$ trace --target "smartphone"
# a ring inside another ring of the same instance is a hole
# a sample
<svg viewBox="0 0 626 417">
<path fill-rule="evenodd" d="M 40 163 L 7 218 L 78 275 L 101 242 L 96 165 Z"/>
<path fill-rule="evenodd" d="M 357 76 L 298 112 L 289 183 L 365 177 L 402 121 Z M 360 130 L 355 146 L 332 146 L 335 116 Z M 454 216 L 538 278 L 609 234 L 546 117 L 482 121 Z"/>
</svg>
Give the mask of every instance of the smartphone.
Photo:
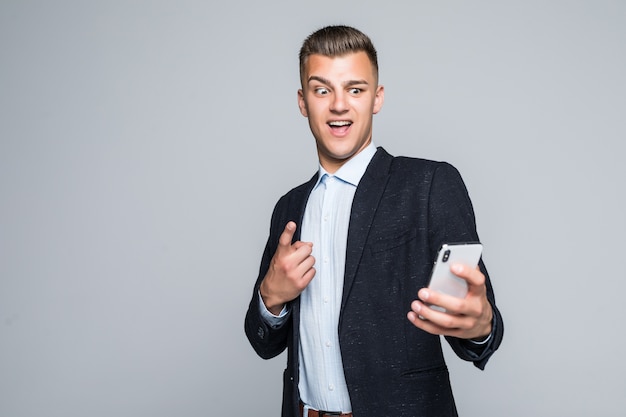
<svg viewBox="0 0 626 417">
<path fill-rule="evenodd" d="M 432 270 L 428 288 L 450 295 L 461 298 L 466 296 L 468 289 L 467 282 L 463 279 L 455 275 L 450 269 L 451 265 L 457 263 L 463 264 L 473 268 L 477 266 L 481 256 L 483 247 L 481 243 L 475 242 L 469 243 L 453 243 L 443 244 L 439 251 Z M 430 304 L 430 307 L 439 311 L 445 312 L 444 308 Z"/>
</svg>

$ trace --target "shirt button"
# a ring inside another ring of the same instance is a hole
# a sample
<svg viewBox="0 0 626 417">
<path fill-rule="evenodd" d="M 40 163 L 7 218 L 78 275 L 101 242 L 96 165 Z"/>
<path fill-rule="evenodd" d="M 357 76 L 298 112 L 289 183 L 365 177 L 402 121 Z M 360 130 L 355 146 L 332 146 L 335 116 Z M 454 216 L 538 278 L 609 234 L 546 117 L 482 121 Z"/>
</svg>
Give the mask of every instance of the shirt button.
<svg viewBox="0 0 626 417">
<path fill-rule="evenodd" d="M 333 384 L 329 384 L 328 388 L 331 392 L 332 391 L 334 390 L 334 386 Z"/>
<path fill-rule="evenodd" d="M 326 341 L 326 346 L 329 347 L 331 346 L 331 342 L 330 341 Z"/>
<path fill-rule="evenodd" d="M 328 297 L 324 297 L 324 299 L 323 300 L 326 305 L 329 301 L 329 298 Z"/>
</svg>

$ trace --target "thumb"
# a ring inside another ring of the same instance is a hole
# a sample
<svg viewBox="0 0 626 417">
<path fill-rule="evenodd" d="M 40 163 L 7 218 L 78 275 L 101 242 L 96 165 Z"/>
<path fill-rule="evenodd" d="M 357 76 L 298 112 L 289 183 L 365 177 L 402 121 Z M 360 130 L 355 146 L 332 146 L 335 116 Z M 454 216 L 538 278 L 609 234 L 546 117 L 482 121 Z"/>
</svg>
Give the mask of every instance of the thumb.
<svg viewBox="0 0 626 417">
<path fill-rule="evenodd" d="M 292 242 L 293 237 L 296 229 L 296 225 L 294 221 L 289 221 L 286 225 L 284 230 L 280 236 L 279 239 L 279 246 L 284 247 L 290 247 Z"/>
</svg>

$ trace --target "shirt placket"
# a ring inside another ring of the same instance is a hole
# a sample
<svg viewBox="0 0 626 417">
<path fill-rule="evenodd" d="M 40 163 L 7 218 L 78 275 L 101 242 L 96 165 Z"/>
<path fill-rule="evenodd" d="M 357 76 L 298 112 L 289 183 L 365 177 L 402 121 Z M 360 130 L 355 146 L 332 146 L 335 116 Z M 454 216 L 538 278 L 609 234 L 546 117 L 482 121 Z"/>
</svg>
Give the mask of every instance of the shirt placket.
<svg viewBox="0 0 626 417">
<path fill-rule="evenodd" d="M 335 349 L 334 336 L 331 332 L 336 331 L 336 327 L 333 322 L 335 320 L 333 312 L 337 281 L 331 254 L 333 248 L 335 224 L 336 219 L 337 203 L 336 196 L 337 186 L 335 177 L 327 177 L 325 180 L 325 189 L 321 217 L 321 241 L 330 243 L 321 247 L 321 260 L 323 264 L 324 273 L 321 282 L 321 304 L 322 320 L 326 323 L 333 323 L 333 325 L 324 327 L 324 333 L 321 341 L 324 360 L 324 369 L 334 369 L 337 365 L 334 360 L 336 354 Z M 330 396 L 334 396 L 337 383 L 334 379 L 334 373 L 327 373 L 326 388 Z"/>
</svg>

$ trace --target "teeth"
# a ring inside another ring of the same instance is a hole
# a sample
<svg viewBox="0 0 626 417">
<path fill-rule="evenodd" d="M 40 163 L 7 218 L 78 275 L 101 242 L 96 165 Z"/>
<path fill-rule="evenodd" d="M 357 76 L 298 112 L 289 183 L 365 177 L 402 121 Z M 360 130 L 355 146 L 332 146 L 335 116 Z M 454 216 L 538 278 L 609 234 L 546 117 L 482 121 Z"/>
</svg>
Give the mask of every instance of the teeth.
<svg viewBox="0 0 626 417">
<path fill-rule="evenodd" d="M 328 123 L 332 126 L 338 126 L 336 127 L 351 125 L 351 122 L 347 121 L 332 121 Z"/>
</svg>

